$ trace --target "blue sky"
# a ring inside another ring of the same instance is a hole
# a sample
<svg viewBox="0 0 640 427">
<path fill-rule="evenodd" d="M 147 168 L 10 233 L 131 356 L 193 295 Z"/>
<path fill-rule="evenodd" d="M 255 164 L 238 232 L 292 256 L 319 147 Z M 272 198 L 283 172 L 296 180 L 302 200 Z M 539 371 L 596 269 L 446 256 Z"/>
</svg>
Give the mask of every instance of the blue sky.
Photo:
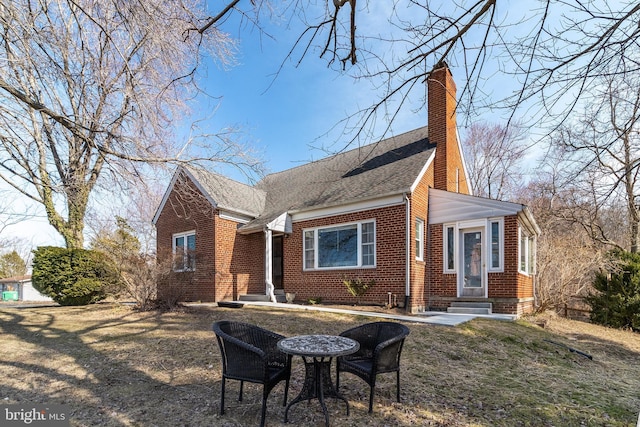
<svg viewBox="0 0 640 427">
<path fill-rule="evenodd" d="M 375 102 L 380 93 L 373 89 L 370 82 L 364 80 L 356 81 L 347 72 L 342 73 L 329 69 L 325 59 L 321 59 L 316 52 L 310 52 L 298 66 L 299 51 L 294 55 L 292 60 L 285 59 L 302 27 L 290 29 L 270 23 L 266 28 L 276 39 L 258 36 L 257 31 L 239 31 L 236 23 L 227 22 L 224 29 L 239 40 L 238 64 L 227 70 L 217 69 L 210 64 L 206 83 L 210 94 L 222 96 L 217 111 L 211 122 L 212 127 L 239 126 L 247 133 L 248 140 L 262 155 L 268 172 L 275 172 L 326 156 L 328 152 L 342 150 L 353 135 L 340 135 L 336 126 L 342 119 Z M 407 110 L 393 122 L 392 132 L 397 134 L 425 125 L 427 120 L 426 108 L 416 112 Z"/>
<path fill-rule="evenodd" d="M 380 95 L 367 80 L 353 80 L 348 71 L 340 73 L 328 68 L 325 59 L 319 58 L 317 51 L 310 51 L 302 62 L 295 66 L 301 52 L 297 51 L 289 62 L 284 60 L 303 27 L 289 28 L 289 22 L 278 24 L 264 20 L 265 30 L 275 38 L 263 36 L 249 26 L 240 26 L 237 20 L 229 19 L 222 28 L 238 41 L 237 64 L 224 70 L 210 63 L 201 72 L 201 83 L 209 94 L 220 98 L 201 99 L 193 117 L 186 118 L 185 124 L 204 116 L 207 130 L 214 132 L 230 126 L 240 128 L 244 135 L 244 139 L 263 159 L 266 172 L 276 172 L 324 157 L 329 153 L 344 149 L 353 134 L 341 135 L 336 125 L 344 118 L 375 103 Z M 48 244 L 63 245 L 63 241 L 42 215 L 34 220 L 11 228 L 10 233 L 40 245 Z M 418 93 L 395 119 L 387 136 L 408 131 L 427 124 L 427 112 L 421 98 L 424 94 Z M 360 15 L 359 25 L 383 32 L 386 22 L 375 22 L 386 15 L 372 10 L 387 6 L 374 4 L 369 13 Z M 463 71 L 452 65 L 451 69 L 459 89 L 465 84 Z M 232 170 L 221 170 L 237 180 L 247 180 L 242 174 Z M 385 126 L 386 122 L 380 116 L 377 126 Z M 362 143 L 375 142 L 365 139 Z"/>
</svg>

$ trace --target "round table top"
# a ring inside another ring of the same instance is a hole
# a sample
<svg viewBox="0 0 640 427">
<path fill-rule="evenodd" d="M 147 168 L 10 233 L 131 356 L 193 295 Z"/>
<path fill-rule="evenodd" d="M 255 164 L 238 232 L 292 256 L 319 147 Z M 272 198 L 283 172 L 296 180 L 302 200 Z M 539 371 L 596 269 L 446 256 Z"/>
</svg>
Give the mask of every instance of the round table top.
<svg viewBox="0 0 640 427">
<path fill-rule="evenodd" d="M 280 350 L 288 354 L 312 357 L 331 357 L 351 354 L 357 352 L 360 346 L 358 342 L 352 339 L 346 337 L 330 335 L 303 335 L 283 339 L 279 341 L 277 345 Z"/>
</svg>

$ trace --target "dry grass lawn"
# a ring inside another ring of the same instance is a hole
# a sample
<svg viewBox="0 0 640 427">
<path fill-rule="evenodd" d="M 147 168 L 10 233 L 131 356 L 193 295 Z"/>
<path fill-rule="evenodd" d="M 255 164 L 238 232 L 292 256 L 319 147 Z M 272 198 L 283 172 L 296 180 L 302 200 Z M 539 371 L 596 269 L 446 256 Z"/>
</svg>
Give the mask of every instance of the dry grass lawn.
<svg viewBox="0 0 640 427">
<path fill-rule="evenodd" d="M 287 336 L 312 333 L 336 334 L 348 328 L 372 320 L 366 317 L 259 307 L 236 309 L 194 306 L 178 313 L 135 312 L 122 305 L 102 304 L 84 307 L 0 308 L 1 343 L 0 348 L 0 397 L 2 404 L 26 402 L 67 404 L 71 409 L 71 426 L 248 426 L 259 424 L 261 390 L 256 386 L 246 386 L 244 402 L 237 402 L 238 382 L 229 381 L 225 416 L 219 416 L 221 368 L 219 351 L 210 327 L 215 320 L 230 319 L 254 323 Z M 340 388 L 351 404 L 351 414 L 347 418 L 342 401 L 327 400 L 333 426 L 636 426 L 640 404 L 640 335 L 549 316 L 515 322 L 478 319 L 454 328 L 413 323 L 402 357 L 402 403 L 396 403 L 394 375 L 380 377 L 373 415 L 367 413 L 368 385 L 346 373 Z M 294 406 L 289 412 L 289 425 L 320 426 L 325 422 L 316 400 Z M 283 426 L 283 383 L 274 389 L 268 401 L 267 426 Z M 290 400 L 300 391 L 303 368 L 301 358 L 294 358 Z M 591 360 L 544 340 L 557 341 L 593 355 Z"/>
</svg>

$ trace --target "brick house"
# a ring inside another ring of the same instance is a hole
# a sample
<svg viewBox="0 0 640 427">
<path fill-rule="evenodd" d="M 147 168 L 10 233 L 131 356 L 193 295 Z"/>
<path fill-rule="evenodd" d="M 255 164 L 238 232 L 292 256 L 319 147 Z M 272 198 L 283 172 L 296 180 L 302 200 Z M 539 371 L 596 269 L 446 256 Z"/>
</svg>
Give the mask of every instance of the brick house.
<svg viewBox="0 0 640 427">
<path fill-rule="evenodd" d="M 171 265 L 172 273 L 162 289 L 177 291 L 183 300 L 219 301 L 234 300 L 245 294 L 261 294 L 275 301 L 282 292 L 295 293 L 297 301 L 319 298 L 326 302 L 356 303 L 356 299 L 347 292 L 343 279 L 358 279 L 375 282 L 362 298 L 365 303 L 396 303 L 411 312 L 426 310 L 446 310 L 460 302 L 489 304 L 493 311 L 518 315 L 532 311 L 534 302 L 535 244 L 539 229 L 527 206 L 471 196 L 457 132 L 455 116 L 456 86 L 447 67 L 433 69 L 428 81 L 428 126 L 268 176 L 252 187 L 204 170 L 182 167 L 176 171 L 153 220 L 157 230 L 157 250 L 159 262 Z"/>
</svg>

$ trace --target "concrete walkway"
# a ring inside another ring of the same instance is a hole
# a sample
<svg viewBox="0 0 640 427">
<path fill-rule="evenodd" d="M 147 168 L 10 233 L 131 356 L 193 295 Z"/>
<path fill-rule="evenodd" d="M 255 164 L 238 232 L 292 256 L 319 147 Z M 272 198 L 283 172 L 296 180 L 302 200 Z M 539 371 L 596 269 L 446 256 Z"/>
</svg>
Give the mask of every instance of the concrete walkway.
<svg viewBox="0 0 640 427">
<path fill-rule="evenodd" d="M 455 326 L 479 317 L 490 319 L 512 321 L 517 317 L 513 315 L 497 314 L 488 315 L 466 314 L 458 314 L 442 312 L 425 312 L 409 315 L 399 315 L 395 314 L 333 308 L 329 306 L 308 305 L 304 305 L 285 303 L 279 303 L 256 301 L 236 301 L 235 303 L 245 306 L 266 306 L 281 309 L 291 309 L 313 311 L 319 311 L 354 315 L 395 320 L 406 322 L 425 323 L 438 325 Z"/>
</svg>

